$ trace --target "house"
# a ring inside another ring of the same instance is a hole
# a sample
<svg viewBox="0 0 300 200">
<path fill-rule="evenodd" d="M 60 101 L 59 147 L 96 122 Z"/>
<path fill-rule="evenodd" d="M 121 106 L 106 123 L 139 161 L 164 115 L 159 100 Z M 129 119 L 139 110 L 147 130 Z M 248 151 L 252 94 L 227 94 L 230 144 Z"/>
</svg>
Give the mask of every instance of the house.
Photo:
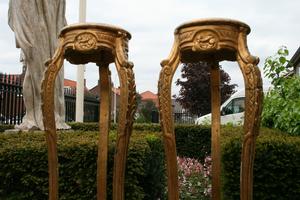
<svg viewBox="0 0 300 200">
<path fill-rule="evenodd" d="M 145 91 L 145 92 L 140 93 L 141 98 L 141 102 L 143 105 L 143 102 L 149 101 L 149 100 L 153 102 L 158 109 L 159 102 L 158 104 L 158 95 L 153 93 L 154 92 L 149 91 Z"/>
<path fill-rule="evenodd" d="M 64 79 L 64 90 L 65 94 L 74 95 L 76 95 L 76 88 L 77 82 L 73 80 L 68 79 Z M 84 80 L 84 92 L 85 96 L 94 96 L 89 90 L 86 86 L 86 80 Z"/>
<path fill-rule="evenodd" d="M 140 94 L 142 103 L 144 101 L 149 100 L 153 101 L 156 107 L 158 108 L 159 104 L 158 97 L 158 95 L 153 93 L 153 92 L 150 91 L 146 91 Z M 178 101 L 175 100 L 177 99 L 173 99 L 171 100 L 172 102 L 173 112 L 182 112 L 183 110 L 183 109 L 181 105 Z"/>
<path fill-rule="evenodd" d="M 290 60 L 290 61 L 293 66 L 294 70 L 293 71 L 294 74 L 300 76 L 300 46 L 295 53 Z"/>
<path fill-rule="evenodd" d="M 112 87 L 111 90 L 112 90 L 111 95 L 111 119 L 115 121 L 118 114 L 120 102 L 120 88 L 118 88 Z M 100 98 L 100 84 L 98 81 L 98 85 L 94 86 L 93 88 L 89 90 L 90 93 L 99 98 Z"/>
</svg>

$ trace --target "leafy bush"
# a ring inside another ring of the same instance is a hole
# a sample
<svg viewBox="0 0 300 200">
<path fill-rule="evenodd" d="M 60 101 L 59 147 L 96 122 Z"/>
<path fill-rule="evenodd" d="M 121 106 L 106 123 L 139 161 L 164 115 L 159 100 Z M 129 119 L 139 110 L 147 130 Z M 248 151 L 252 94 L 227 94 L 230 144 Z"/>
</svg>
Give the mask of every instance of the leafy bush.
<svg viewBox="0 0 300 200">
<path fill-rule="evenodd" d="M 47 150 L 44 135 L 42 132 L 33 134 L 27 133 L 18 134 L 0 135 L 0 199 L 47 199 L 48 193 L 48 179 Z M 95 132 L 61 132 L 59 135 L 58 149 L 60 178 L 59 183 L 60 195 L 60 199 L 96 199 L 96 170 L 97 144 L 98 134 Z M 125 199 L 146 199 L 153 200 L 159 198 L 165 188 L 164 182 L 159 180 L 164 180 L 164 165 L 162 145 L 160 137 L 154 134 L 137 133 L 131 138 L 127 161 L 126 177 L 125 184 Z M 114 149 L 116 134 L 111 132 L 110 136 L 108 168 L 109 168 L 108 176 L 109 180 L 108 191 L 109 195 L 107 199 L 111 199 L 111 186 Z"/>
<path fill-rule="evenodd" d="M 264 126 L 269 127 L 273 127 L 279 129 L 288 133 L 292 135 L 296 135 L 300 134 L 300 77 L 290 77 L 282 81 L 280 88 L 275 88 L 267 94 L 264 100 L 264 107 L 262 117 L 262 122 Z"/>
<path fill-rule="evenodd" d="M 206 127 L 193 125 L 176 125 L 175 128 L 176 142 L 177 152 L 178 156 L 183 157 L 194 158 L 201 161 L 210 154 L 211 150 L 211 131 L 210 127 Z"/>
<path fill-rule="evenodd" d="M 284 46 L 278 50 L 277 54 L 273 56 L 266 59 L 264 69 L 266 77 L 272 79 L 272 84 L 274 88 L 267 94 L 264 100 L 264 105 L 262 115 L 262 123 L 264 126 L 272 128 L 272 127 L 277 128 L 288 133 L 292 135 L 296 135 L 300 134 L 300 77 L 296 76 L 290 77 L 285 76 L 289 70 L 292 66 L 286 58 L 289 52 Z"/>
<path fill-rule="evenodd" d="M 261 134 L 258 138 L 256 145 L 256 151 L 254 167 L 254 178 L 253 199 L 267 200 L 271 200 L 275 199 L 279 200 L 294 199 L 300 199 L 300 173 L 299 169 L 300 163 L 300 137 L 286 135 L 270 129 L 262 129 Z M 237 129 L 235 133 L 231 137 L 227 137 L 222 144 L 223 148 L 222 160 L 223 168 L 223 191 L 224 199 L 229 200 L 239 199 L 239 185 L 241 149 L 241 139 L 240 134 L 242 134 L 242 129 Z"/>
</svg>

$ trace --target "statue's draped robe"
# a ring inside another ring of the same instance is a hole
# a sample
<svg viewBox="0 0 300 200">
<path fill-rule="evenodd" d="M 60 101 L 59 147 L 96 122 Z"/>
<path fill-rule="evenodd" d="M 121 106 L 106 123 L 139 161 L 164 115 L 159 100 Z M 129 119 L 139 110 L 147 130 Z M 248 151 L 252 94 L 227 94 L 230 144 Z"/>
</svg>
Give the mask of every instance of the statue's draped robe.
<svg viewBox="0 0 300 200">
<path fill-rule="evenodd" d="M 45 62 L 50 59 L 53 55 L 57 46 L 59 31 L 66 25 L 65 14 L 65 0 L 10 0 L 9 5 L 9 10 L 8 14 L 9 20 L 9 25 L 15 34 L 17 48 L 20 48 L 24 54 L 27 68 L 24 79 L 23 86 L 23 95 L 26 111 L 22 124 L 15 127 L 24 130 L 35 128 L 44 129 L 42 120 L 41 101 L 41 84 L 45 68 Z M 56 127 L 59 129 L 65 129 L 69 128 L 65 123 L 65 113 L 64 100 L 63 83 L 64 77 L 62 68 L 57 78 L 55 88 L 55 111 Z"/>
</svg>

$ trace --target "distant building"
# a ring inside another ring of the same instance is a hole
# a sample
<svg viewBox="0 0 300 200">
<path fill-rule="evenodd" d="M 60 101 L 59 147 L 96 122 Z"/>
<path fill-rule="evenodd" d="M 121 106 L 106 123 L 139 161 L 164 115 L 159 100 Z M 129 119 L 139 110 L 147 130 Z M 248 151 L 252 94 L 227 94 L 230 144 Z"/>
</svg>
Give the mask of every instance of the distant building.
<svg viewBox="0 0 300 200">
<path fill-rule="evenodd" d="M 154 102 L 157 108 L 158 108 L 159 104 L 158 97 L 158 95 L 153 93 L 154 92 L 148 91 L 146 91 L 140 94 L 141 98 L 141 100 L 142 102 L 148 100 L 150 100 Z M 181 112 L 183 111 L 183 107 L 181 105 L 178 101 L 175 100 L 177 99 L 173 99 L 171 100 L 172 102 L 173 112 Z"/>
<path fill-rule="evenodd" d="M 112 87 L 111 90 L 112 90 L 111 95 L 111 118 L 113 121 L 114 117 L 114 112 L 117 116 L 119 112 L 120 98 L 120 88 L 118 88 Z M 97 83 L 99 84 L 93 87 L 93 88 L 89 90 L 90 93 L 99 98 L 100 98 L 100 83 Z"/>
<path fill-rule="evenodd" d="M 68 79 L 64 79 L 64 87 L 65 93 L 68 92 L 66 93 L 71 94 L 75 95 L 76 94 L 76 90 L 77 82 L 73 80 Z M 84 91 L 85 95 L 92 96 L 93 96 L 93 95 L 86 86 L 86 80 L 84 80 Z"/>
<path fill-rule="evenodd" d="M 153 93 L 154 92 L 148 91 L 144 91 L 146 92 L 140 93 L 141 99 L 141 103 L 142 103 L 149 100 L 153 102 L 158 109 L 159 102 L 158 104 L 158 95 Z"/>
<path fill-rule="evenodd" d="M 293 73 L 296 75 L 300 76 L 300 46 L 292 57 L 290 61 L 294 68 Z"/>
</svg>

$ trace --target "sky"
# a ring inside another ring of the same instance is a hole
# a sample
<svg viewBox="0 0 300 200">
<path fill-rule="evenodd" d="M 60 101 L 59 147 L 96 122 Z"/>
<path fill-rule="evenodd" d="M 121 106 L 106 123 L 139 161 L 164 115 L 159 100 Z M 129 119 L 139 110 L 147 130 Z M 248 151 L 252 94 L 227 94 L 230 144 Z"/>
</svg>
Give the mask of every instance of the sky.
<svg viewBox="0 0 300 200">
<path fill-rule="evenodd" d="M 156 93 L 160 69 L 160 62 L 168 56 L 174 40 L 174 31 L 176 27 L 185 22 L 197 19 L 210 18 L 228 18 L 237 20 L 247 23 L 251 28 L 251 32 L 248 36 L 248 47 L 252 55 L 260 57 L 260 61 L 259 66 L 262 71 L 265 58 L 276 53 L 277 49 L 284 44 L 290 50 L 290 58 L 300 45 L 300 0 L 287 0 L 283 1 L 275 0 L 253 0 L 249 1 L 233 0 L 211 0 L 207 1 L 195 0 L 153 0 L 149 1 L 137 0 L 87 0 L 87 22 L 105 23 L 119 26 L 131 33 L 132 38 L 129 42 L 129 60 L 134 63 L 134 70 L 136 79 L 137 91 L 142 92 L 149 90 Z M 19 49 L 15 49 L 15 42 L 14 35 L 7 23 L 7 16 L 9 0 L 1 0 L 0 5 L 0 72 L 7 73 L 21 73 L 22 66 L 19 60 Z M 221 62 L 222 67 L 231 77 L 231 83 L 238 84 L 239 88 L 244 87 L 242 75 L 237 64 L 228 62 Z M 77 23 L 79 16 L 79 0 L 66 0 L 66 16 L 68 24 Z M 86 67 L 85 76 L 88 88 L 94 87 L 98 81 L 98 70 L 95 64 L 88 64 Z M 65 63 L 65 78 L 76 80 L 76 75 L 77 71 L 76 66 Z M 180 88 L 173 83 L 180 77 L 180 66 L 173 79 L 172 90 L 172 94 L 177 94 Z M 118 87 L 118 79 L 114 65 L 109 65 L 112 72 L 112 79 Z M 268 85 L 269 81 L 264 78 L 264 84 Z"/>
</svg>

